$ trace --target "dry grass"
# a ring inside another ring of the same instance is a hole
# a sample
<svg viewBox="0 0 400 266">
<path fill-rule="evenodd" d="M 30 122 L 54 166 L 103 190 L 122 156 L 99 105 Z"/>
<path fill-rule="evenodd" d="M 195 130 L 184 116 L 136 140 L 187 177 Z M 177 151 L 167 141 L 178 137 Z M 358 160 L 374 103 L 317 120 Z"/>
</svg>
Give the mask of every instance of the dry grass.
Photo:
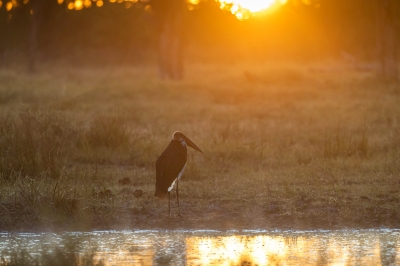
<svg viewBox="0 0 400 266">
<path fill-rule="evenodd" d="M 376 81 L 371 73 L 357 72 L 339 65 L 326 67 L 298 65 L 192 65 L 187 67 L 187 80 L 180 82 L 157 81 L 152 69 L 74 69 L 52 68 L 32 77 L 6 69 L 0 72 L 0 202 L 0 229 L 68 229 L 160 227 L 173 228 L 250 228 L 287 227 L 291 228 L 398 227 L 400 223 L 400 123 L 400 84 Z M 160 202 L 153 197 L 155 177 L 154 162 L 168 143 L 172 133 L 177 130 L 184 132 L 204 151 L 204 155 L 190 149 L 187 168 L 180 185 L 183 218 L 167 217 L 167 202 Z M 136 190 L 143 190 L 143 196 L 138 197 Z"/>
</svg>

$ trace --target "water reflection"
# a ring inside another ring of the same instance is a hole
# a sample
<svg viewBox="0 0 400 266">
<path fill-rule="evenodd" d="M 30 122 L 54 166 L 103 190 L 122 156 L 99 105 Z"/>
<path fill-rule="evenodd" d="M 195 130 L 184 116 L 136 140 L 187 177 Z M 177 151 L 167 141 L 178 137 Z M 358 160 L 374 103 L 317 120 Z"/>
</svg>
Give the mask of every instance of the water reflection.
<svg viewBox="0 0 400 266">
<path fill-rule="evenodd" d="M 24 254 L 29 254 L 29 259 L 38 261 L 43 265 L 49 265 L 44 258 L 52 262 L 59 260 L 74 260 L 80 265 L 95 265 L 99 263 L 106 265 L 327 265 L 400 265 L 400 234 L 400 230 L 345 230 L 343 231 L 226 231 L 222 232 L 216 231 L 112 231 L 56 234 L 52 233 L 34 234 L 28 234 L 4 233 L 0 234 L 0 249 L 4 263 Z"/>
<path fill-rule="evenodd" d="M 293 236 L 282 235 L 268 236 L 270 235 L 248 236 L 206 237 L 191 237 L 186 240 L 188 251 L 187 256 L 187 261 L 195 265 L 245 265 L 249 264 L 254 265 L 322 265 L 326 264 L 333 265 L 380 265 L 383 257 L 389 260 L 385 262 L 396 264 L 400 262 L 400 258 L 396 258 L 396 251 L 381 248 L 381 242 L 395 244 L 399 252 L 399 235 L 391 237 L 387 235 L 383 234 L 383 239 L 375 232 L 370 232 L 364 233 L 351 231 L 353 232 L 306 233 Z"/>
</svg>

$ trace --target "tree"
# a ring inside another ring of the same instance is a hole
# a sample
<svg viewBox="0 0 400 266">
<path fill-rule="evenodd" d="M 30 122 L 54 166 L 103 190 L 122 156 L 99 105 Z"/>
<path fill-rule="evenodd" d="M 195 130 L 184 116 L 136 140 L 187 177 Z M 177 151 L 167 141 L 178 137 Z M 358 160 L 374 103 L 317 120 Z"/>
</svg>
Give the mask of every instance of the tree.
<svg viewBox="0 0 400 266">
<path fill-rule="evenodd" d="M 45 8 L 47 0 L 31 0 L 31 11 L 32 17 L 31 17 L 28 46 L 28 67 L 31 72 L 36 72 L 36 68 L 38 55 L 38 37 L 40 26 L 42 22 Z"/>
<path fill-rule="evenodd" d="M 5 66 L 5 62 L 6 44 L 5 36 L 6 34 L 6 13 L 4 9 L 0 9 L 0 36 L 3 36 L 1 37 L 0 38 L 0 68 L 4 66 Z"/>
<path fill-rule="evenodd" d="M 180 80 L 183 76 L 183 43 L 182 36 L 183 14 L 185 11 L 186 6 L 184 0 L 171 0 L 167 1 L 163 0 L 152 0 L 152 6 L 155 12 L 158 37 L 158 55 L 159 77 L 162 79 L 167 79 Z"/>
<path fill-rule="evenodd" d="M 396 30 L 396 23 L 395 4 L 396 0 L 377 0 L 377 35 L 378 57 L 379 62 L 378 75 L 383 78 L 390 80 L 398 80 L 398 72 Z"/>
</svg>

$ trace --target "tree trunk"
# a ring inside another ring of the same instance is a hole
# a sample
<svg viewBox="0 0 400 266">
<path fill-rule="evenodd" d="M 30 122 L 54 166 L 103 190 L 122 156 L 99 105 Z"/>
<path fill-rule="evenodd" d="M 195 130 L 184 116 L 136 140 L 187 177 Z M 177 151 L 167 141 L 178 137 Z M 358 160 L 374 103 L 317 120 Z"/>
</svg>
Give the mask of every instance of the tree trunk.
<svg viewBox="0 0 400 266">
<path fill-rule="evenodd" d="M 6 61 L 6 38 L 7 40 L 6 33 L 6 12 L 3 7 L 3 10 L 0 9 L 0 68 L 1 68 L 5 67 Z"/>
<path fill-rule="evenodd" d="M 37 68 L 38 52 L 38 37 L 40 25 L 42 21 L 45 4 L 45 0 L 31 0 L 32 14 L 30 29 L 28 40 L 28 67 L 30 72 L 36 72 Z"/>
<path fill-rule="evenodd" d="M 377 0 L 377 19 L 378 23 L 377 32 L 377 39 L 379 62 L 378 75 L 384 79 L 393 80 L 398 80 L 397 48 L 396 41 L 395 15 L 393 9 L 393 2 L 398 0 Z"/>
<path fill-rule="evenodd" d="M 158 53 L 159 75 L 161 79 L 168 79 L 179 80 L 183 78 L 183 54 L 182 33 L 183 13 L 185 9 L 185 0 L 159 0 L 157 1 L 153 1 L 157 18 L 158 38 Z"/>
</svg>

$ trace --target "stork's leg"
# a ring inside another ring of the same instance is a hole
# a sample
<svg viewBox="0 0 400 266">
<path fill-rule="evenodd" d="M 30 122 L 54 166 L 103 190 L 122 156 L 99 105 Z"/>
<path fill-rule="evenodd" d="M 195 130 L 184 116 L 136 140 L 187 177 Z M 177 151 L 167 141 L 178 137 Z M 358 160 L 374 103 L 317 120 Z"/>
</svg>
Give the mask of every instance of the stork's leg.
<svg viewBox="0 0 400 266">
<path fill-rule="evenodd" d="M 169 210 L 169 216 L 171 216 L 171 210 L 170 197 L 170 191 L 168 191 L 168 195 L 169 203 L 168 202 Z"/>
<path fill-rule="evenodd" d="M 179 207 L 179 179 L 176 180 L 176 186 L 177 184 L 176 189 L 177 201 L 178 209 Z"/>
<path fill-rule="evenodd" d="M 178 214 L 180 217 L 180 212 L 179 197 L 179 179 L 178 178 L 176 183 L 177 185 L 176 190 L 177 200 L 178 210 Z"/>
<path fill-rule="evenodd" d="M 177 198 L 178 212 L 178 216 L 182 216 L 180 212 L 179 196 L 179 184 L 178 186 L 179 182 L 179 179 L 177 179 L 177 185 L 176 190 Z"/>
</svg>

